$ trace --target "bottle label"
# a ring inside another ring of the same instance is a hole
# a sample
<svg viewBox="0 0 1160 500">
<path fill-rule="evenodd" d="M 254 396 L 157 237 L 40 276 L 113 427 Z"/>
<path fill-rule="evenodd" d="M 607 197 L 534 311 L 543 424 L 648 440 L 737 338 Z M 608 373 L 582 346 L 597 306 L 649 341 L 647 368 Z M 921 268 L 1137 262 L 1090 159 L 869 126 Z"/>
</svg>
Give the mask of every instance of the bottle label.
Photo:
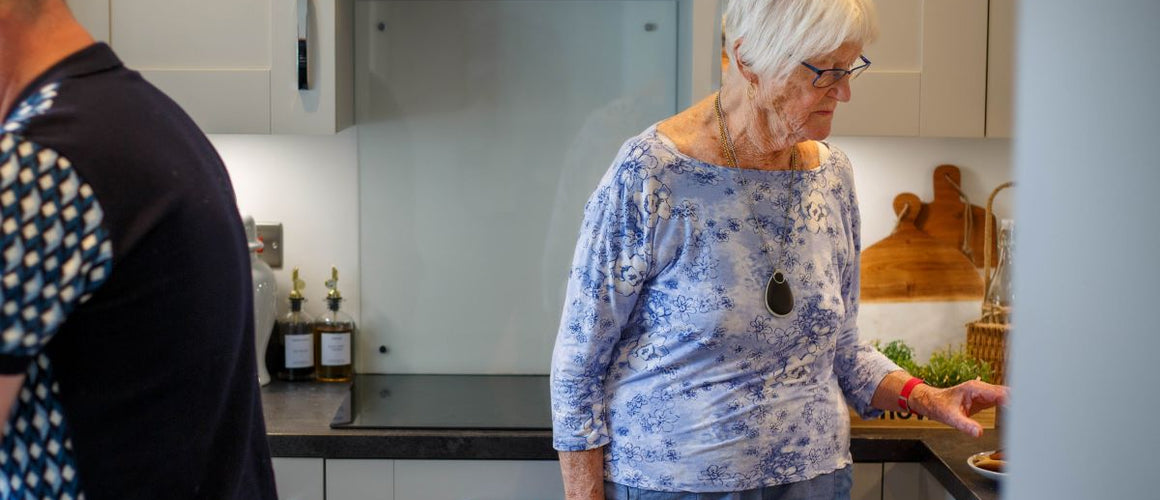
<svg viewBox="0 0 1160 500">
<path fill-rule="evenodd" d="M 308 368 L 313 366 L 313 344 L 311 335 L 287 335 L 285 338 L 285 363 L 287 369 Z"/>
<path fill-rule="evenodd" d="M 342 366 L 351 364 L 350 332 L 337 332 L 333 333 L 321 333 L 321 364 L 325 366 Z"/>
</svg>

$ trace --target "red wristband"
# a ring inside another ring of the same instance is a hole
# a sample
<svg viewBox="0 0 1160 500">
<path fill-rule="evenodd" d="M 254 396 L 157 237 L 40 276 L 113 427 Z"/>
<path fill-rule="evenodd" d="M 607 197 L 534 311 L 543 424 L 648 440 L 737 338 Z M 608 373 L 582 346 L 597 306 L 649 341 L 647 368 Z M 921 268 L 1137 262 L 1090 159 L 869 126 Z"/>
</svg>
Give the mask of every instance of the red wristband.
<svg viewBox="0 0 1160 500">
<path fill-rule="evenodd" d="M 917 377 L 911 377 L 904 385 L 898 397 L 898 405 L 905 411 L 912 414 L 912 411 L 909 406 L 909 397 L 914 388 L 920 384 L 924 384 L 924 381 Z"/>
</svg>

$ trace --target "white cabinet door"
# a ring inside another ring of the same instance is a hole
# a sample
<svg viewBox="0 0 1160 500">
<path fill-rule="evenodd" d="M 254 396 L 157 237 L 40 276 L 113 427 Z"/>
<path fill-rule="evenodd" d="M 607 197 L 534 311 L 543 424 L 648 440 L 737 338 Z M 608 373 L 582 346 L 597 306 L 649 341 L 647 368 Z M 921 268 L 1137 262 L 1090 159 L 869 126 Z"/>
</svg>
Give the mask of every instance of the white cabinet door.
<svg viewBox="0 0 1160 500">
<path fill-rule="evenodd" d="M 1014 76 L 1014 50 L 1015 12 L 1017 0 L 991 0 L 989 14 L 988 49 L 986 137 L 997 137 L 1010 138 L 1012 127 L 1012 103 Z"/>
<path fill-rule="evenodd" d="M 331 134 L 353 124 L 353 0 L 309 0 L 307 21 L 312 84 L 310 89 L 298 90 L 297 77 L 298 2 L 294 0 L 204 0 L 200 1 L 116 0 L 68 0 L 76 18 L 98 39 L 109 43 L 129 68 L 134 69 L 176 101 L 206 133 L 244 133 Z"/>
<path fill-rule="evenodd" d="M 394 500 L 394 460 L 386 460 L 331 459 L 326 461 L 326 500 Z"/>
<path fill-rule="evenodd" d="M 324 500 L 324 460 L 320 458 L 281 458 L 275 457 L 273 461 L 273 465 L 278 495 L 281 500 Z"/>
<path fill-rule="evenodd" d="M 277 134 L 333 134 L 353 124 L 353 109 L 354 86 L 353 78 L 354 0 L 310 0 L 307 19 L 311 82 L 310 89 L 298 89 L 297 65 L 298 13 L 296 0 L 275 0 L 272 18 L 272 32 L 270 84 L 269 88 L 271 132 Z"/>
<path fill-rule="evenodd" d="M 919 463 L 887 463 L 883 465 L 882 500 L 955 500 L 927 470 Z"/>
<path fill-rule="evenodd" d="M 853 484 L 850 496 L 851 500 L 882 500 L 883 468 L 883 463 L 855 463 L 853 466 Z"/>
<path fill-rule="evenodd" d="M 408 460 L 396 460 L 395 465 L 395 500 L 550 500 L 563 498 L 563 484 L 558 461 L 508 461 Z"/>
<path fill-rule="evenodd" d="M 982 137 L 984 133 L 986 102 L 988 0 L 877 0 L 881 35 L 876 42 L 864 48 L 864 52 L 873 62 L 871 68 L 852 83 L 853 100 L 842 105 L 835 117 L 833 135 L 883 135 L 949 137 Z"/>
<path fill-rule="evenodd" d="M 110 38 L 112 46 L 128 67 L 136 70 L 175 100 L 207 132 L 232 133 L 270 133 L 270 120 L 271 0 L 206 0 L 196 1 L 116 0 L 110 4 Z"/>
</svg>

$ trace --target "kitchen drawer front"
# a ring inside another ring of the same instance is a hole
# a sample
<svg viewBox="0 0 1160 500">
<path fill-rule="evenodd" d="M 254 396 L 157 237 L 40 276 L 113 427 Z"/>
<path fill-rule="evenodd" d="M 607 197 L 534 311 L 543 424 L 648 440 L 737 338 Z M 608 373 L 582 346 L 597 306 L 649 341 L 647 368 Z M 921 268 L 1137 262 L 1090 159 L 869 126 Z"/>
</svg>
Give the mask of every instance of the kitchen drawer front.
<svg viewBox="0 0 1160 500">
<path fill-rule="evenodd" d="M 276 457 L 272 459 L 278 493 L 281 500 L 324 500 L 324 460 L 320 458 L 288 458 Z"/>
<path fill-rule="evenodd" d="M 467 498 L 478 500 L 542 500 L 563 498 L 563 483 L 558 461 L 428 461 L 400 460 L 395 462 L 395 500 L 456 500 Z"/>
<path fill-rule="evenodd" d="M 395 499 L 394 490 L 394 469 L 396 460 L 387 460 L 330 459 L 326 463 L 326 500 L 391 500 Z"/>
</svg>

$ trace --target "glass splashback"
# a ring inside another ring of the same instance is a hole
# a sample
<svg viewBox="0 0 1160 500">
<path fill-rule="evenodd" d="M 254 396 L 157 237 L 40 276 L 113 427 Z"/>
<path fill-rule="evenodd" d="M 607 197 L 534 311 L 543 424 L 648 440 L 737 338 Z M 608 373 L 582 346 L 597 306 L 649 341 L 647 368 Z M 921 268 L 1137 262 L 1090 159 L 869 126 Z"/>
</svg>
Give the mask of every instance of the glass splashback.
<svg viewBox="0 0 1160 500">
<path fill-rule="evenodd" d="M 563 301 L 564 287 L 584 204 L 624 140 L 677 110 L 677 0 L 405 1 L 381 0 L 356 2 L 356 91 L 360 184 L 361 332 L 359 368 L 375 373 L 547 373 Z"/>
</svg>

